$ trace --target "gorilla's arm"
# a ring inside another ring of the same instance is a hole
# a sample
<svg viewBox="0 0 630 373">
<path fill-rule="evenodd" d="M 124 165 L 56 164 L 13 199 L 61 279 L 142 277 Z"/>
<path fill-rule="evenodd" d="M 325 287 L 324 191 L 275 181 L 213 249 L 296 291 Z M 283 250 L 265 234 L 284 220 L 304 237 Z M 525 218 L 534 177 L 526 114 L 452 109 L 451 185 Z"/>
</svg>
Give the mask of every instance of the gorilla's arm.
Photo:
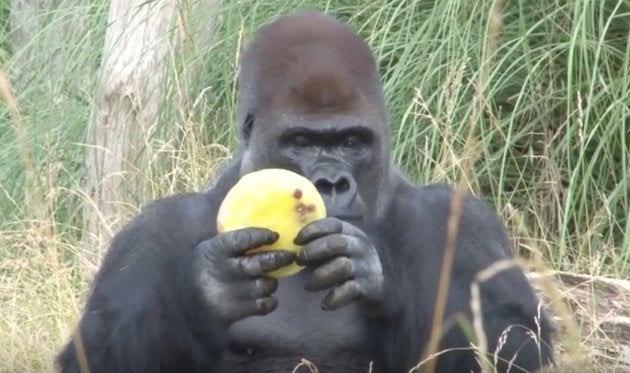
<svg viewBox="0 0 630 373">
<path fill-rule="evenodd" d="M 390 214 L 379 235 L 385 239 L 388 252 L 381 252 L 386 280 L 385 303 L 390 316 L 382 329 L 386 336 L 381 346 L 389 366 L 400 372 L 417 364 L 429 338 L 443 257 L 452 190 L 444 185 L 419 188 L 406 185 L 399 190 Z M 502 271 L 481 286 L 481 305 L 490 360 L 494 358 L 498 341 L 505 332 L 507 337 L 502 343 L 497 356 L 499 360 L 498 372 L 506 372 L 506 364 L 501 364 L 501 360 L 512 361 L 511 372 L 518 372 L 517 365 L 530 372 L 553 358 L 549 347 L 551 327 L 548 318 L 539 308 L 539 304 L 523 272 L 518 267 Z M 447 300 L 444 326 L 447 330 L 438 349 L 470 349 L 470 325 L 458 324 L 457 316 L 464 316 L 470 323 L 470 286 L 477 273 L 489 267 L 495 262 L 511 258 L 509 242 L 503 225 L 498 216 L 478 199 L 469 196 L 465 200 L 459 227 L 459 233 Z M 439 360 L 437 371 L 443 372 L 477 370 L 473 352 L 460 350 L 447 353 Z"/>
<path fill-rule="evenodd" d="M 85 351 L 88 364 L 92 373 L 111 372 L 159 372 L 173 366 L 181 367 L 187 363 L 210 367 L 214 366 L 218 358 L 220 335 L 205 312 L 200 312 L 203 308 L 192 279 L 191 263 L 193 248 L 199 243 L 215 234 L 213 220 L 213 195 L 194 194 L 186 196 L 164 199 L 151 204 L 116 236 L 96 278 L 79 327 L 82 345 L 78 351 Z M 71 341 L 58 359 L 63 372 L 72 373 L 81 371 L 79 363 L 82 359 Z M 196 371 L 194 366 L 187 366 L 186 371 Z"/>
<path fill-rule="evenodd" d="M 62 373 L 79 373 L 86 361 L 91 373 L 218 372 L 222 352 L 225 332 L 231 323 L 240 318 L 255 314 L 266 314 L 275 308 L 277 302 L 271 295 L 277 287 L 277 280 L 263 277 L 265 271 L 274 270 L 293 261 L 295 254 L 283 252 L 242 255 L 245 250 L 275 241 L 277 235 L 270 231 L 252 228 L 216 235 L 216 211 L 226 192 L 236 181 L 238 166 L 225 172 L 211 191 L 201 194 L 190 194 L 162 199 L 150 204 L 123 229 L 115 237 L 97 275 L 82 318 L 79 324 L 80 345 L 70 342 L 57 359 Z"/>
</svg>

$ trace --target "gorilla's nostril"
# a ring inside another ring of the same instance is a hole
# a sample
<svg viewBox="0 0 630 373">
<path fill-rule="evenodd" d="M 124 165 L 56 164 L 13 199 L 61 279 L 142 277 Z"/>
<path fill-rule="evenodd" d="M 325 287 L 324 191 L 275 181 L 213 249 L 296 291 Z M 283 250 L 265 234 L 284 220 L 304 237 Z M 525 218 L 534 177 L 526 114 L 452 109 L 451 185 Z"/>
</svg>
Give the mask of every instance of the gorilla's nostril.
<svg viewBox="0 0 630 373">
<path fill-rule="evenodd" d="M 339 194 L 345 193 L 345 192 L 349 191 L 350 187 L 350 184 L 348 180 L 349 179 L 343 178 L 337 182 L 335 186 L 335 191 Z"/>
<path fill-rule="evenodd" d="M 315 182 L 315 186 L 318 191 L 322 194 L 327 195 L 332 195 L 334 184 L 329 181 L 325 179 L 319 179 Z"/>
</svg>

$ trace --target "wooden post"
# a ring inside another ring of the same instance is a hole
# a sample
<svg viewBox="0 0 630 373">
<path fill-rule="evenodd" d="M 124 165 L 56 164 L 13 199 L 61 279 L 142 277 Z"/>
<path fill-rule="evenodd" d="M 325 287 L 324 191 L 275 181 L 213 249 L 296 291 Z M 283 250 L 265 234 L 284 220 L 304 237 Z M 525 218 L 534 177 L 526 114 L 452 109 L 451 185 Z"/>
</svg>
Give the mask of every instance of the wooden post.
<svg viewBox="0 0 630 373">
<path fill-rule="evenodd" d="M 165 62 L 176 45 L 184 38 L 182 30 L 209 35 L 213 25 L 215 1 L 159 0 L 112 0 L 109 11 L 101 75 L 96 104 L 90 123 L 86 161 L 87 180 L 86 187 L 88 197 L 85 210 L 84 253 L 88 259 L 98 259 L 111 236 L 134 211 L 139 201 L 147 196 L 148 181 L 145 177 L 148 164 L 144 151 L 150 140 L 157 123 L 160 102 L 168 76 Z M 201 11 L 205 21 L 189 27 L 187 14 L 199 15 Z"/>
</svg>

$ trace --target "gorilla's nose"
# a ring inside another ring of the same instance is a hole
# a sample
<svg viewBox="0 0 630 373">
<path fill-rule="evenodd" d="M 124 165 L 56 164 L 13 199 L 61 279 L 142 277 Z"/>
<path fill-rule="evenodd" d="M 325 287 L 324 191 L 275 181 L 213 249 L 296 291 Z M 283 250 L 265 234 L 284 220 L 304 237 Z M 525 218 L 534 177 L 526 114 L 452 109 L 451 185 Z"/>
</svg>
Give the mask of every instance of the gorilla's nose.
<svg viewBox="0 0 630 373">
<path fill-rule="evenodd" d="M 352 187 L 351 185 L 350 178 L 344 175 L 340 175 L 334 178 L 332 177 L 321 177 L 315 180 L 314 184 L 319 192 L 323 195 L 330 196 L 339 196 L 351 192 Z"/>
<path fill-rule="evenodd" d="M 311 179 L 313 183 L 323 198 L 326 205 L 327 212 L 329 216 L 346 217 L 352 217 L 354 218 L 362 216 L 363 210 L 361 199 L 358 195 L 358 190 L 356 182 L 351 173 L 342 171 L 328 172 L 321 170 L 315 173 Z"/>
</svg>

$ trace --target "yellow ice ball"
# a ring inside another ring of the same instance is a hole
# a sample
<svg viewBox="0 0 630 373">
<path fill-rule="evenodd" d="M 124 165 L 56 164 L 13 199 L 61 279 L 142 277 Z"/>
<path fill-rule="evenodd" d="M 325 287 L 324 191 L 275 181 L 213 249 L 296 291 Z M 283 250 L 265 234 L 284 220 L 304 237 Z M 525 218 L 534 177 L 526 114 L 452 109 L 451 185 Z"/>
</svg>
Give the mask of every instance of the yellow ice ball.
<svg viewBox="0 0 630 373">
<path fill-rule="evenodd" d="M 267 228 L 278 233 L 280 237 L 274 243 L 250 250 L 248 254 L 265 251 L 286 250 L 299 253 L 301 246 L 296 245 L 292 242 L 301 229 L 308 224 L 326 216 L 324 201 L 314 185 L 306 178 L 296 173 L 284 169 L 270 168 L 257 171 L 244 175 L 228 193 L 222 202 L 217 215 L 217 228 L 219 233 L 251 227 Z M 294 262 L 287 266 L 267 274 L 272 277 L 279 278 L 289 276 L 298 272 L 303 269 Z"/>
</svg>

